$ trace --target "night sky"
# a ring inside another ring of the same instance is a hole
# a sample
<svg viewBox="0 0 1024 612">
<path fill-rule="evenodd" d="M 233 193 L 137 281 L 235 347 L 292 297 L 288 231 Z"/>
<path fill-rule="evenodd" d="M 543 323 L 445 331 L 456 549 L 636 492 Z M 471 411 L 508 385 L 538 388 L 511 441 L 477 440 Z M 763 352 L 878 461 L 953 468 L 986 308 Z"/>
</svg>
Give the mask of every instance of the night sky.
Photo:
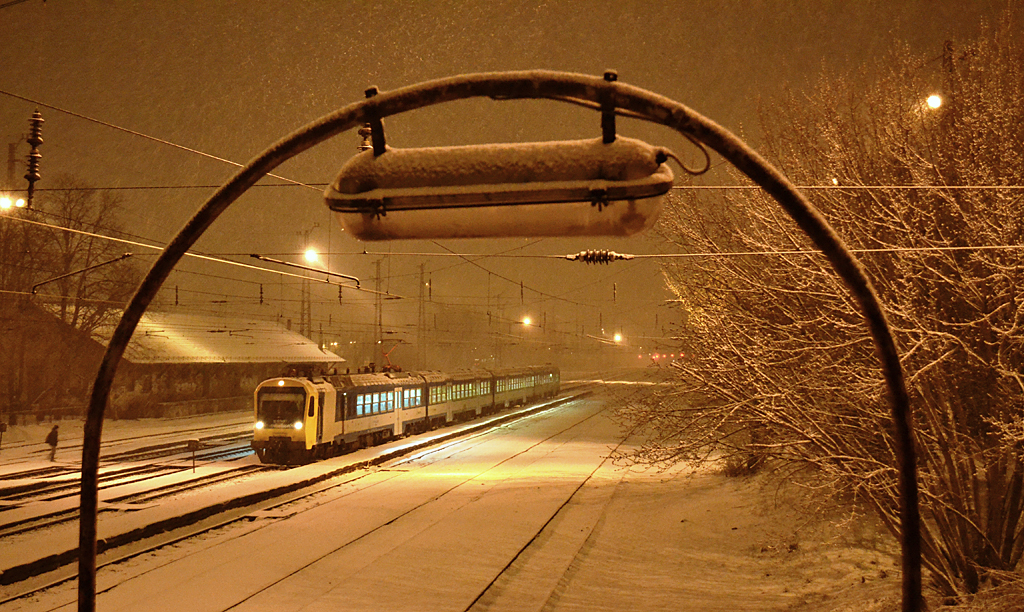
<svg viewBox="0 0 1024 612">
<path fill-rule="evenodd" d="M 574 1 L 477 0 L 460 2 L 196 1 L 0 0 L 0 89 L 240 163 L 299 126 L 361 98 L 370 84 L 385 90 L 461 73 L 541 68 L 599 75 L 613 67 L 621 80 L 673 98 L 756 141 L 758 106 L 786 87 L 803 88 L 824 72 L 849 70 L 883 54 L 899 40 L 926 57 L 939 57 L 944 40 L 971 37 L 982 19 L 992 19 L 1005 2 L 952 0 Z M 199 251 L 247 261 L 249 252 L 297 261 L 307 231 L 314 246 L 331 253 L 330 268 L 371 281 L 377 256 L 353 254 L 363 250 L 396 252 L 383 263 L 386 290 L 417 297 L 420 264 L 424 262 L 435 302 L 467 304 L 514 319 L 526 314 L 570 323 L 582 317 L 594 332 L 598 320 L 631 336 L 659 335 L 669 316 L 656 262 L 625 262 L 599 267 L 534 259 L 481 259 L 477 263 L 508 281 L 460 260 L 396 255 L 411 252 L 445 252 L 440 246 L 425 242 L 359 243 L 341 233 L 317 191 L 299 187 L 254 188 L 218 221 L 197 246 Z M 97 187 L 176 187 L 121 190 L 129 232 L 150 241 L 165 242 L 234 169 L 229 165 L 42 107 L 45 118 L 41 189 L 53 186 L 59 175 L 71 174 Z M 386 121 L 388 144 L 403 147 L 599 137 L 599 115 L 560 103 L 472 101 L 416 112 Z M 256 312 L 289 316 L 297 285 L 276 275 L 190 260 L 169 281 L 198 312 Z M 650 239 L 451 240 L 443 244 L 454 252 L 564 254 L 594 247 L 649 254 L 662 248 Z M 355 133 L 342 135 L 286 164 L 277 173 L 299 181 L 322 184 L 331 180 L 359 142 Z M 334 287 L 315 287 L 313 322 L 363 321 L 372 300 L 338 306 Z M 0 134 L 5 144 L 22 138 L 35 104 L 0 94 Z M 687 153 L 686 141 L 663 129 L 620 120 L 619 132 Z M 390 325 L 416 321 L 416 300 L 402 300 L 386 307 Z M 279 303 L 258 309 L 254 301 L 261 282 Z M 722 182 L 721 172 L 699 181 Z M 160 303 L 173 304 L 173 295 L 165 292 Z M 16 167 L 19 189 L 24 166 Z M 22 161 L 29 146 L 16 149 Z"/>
</svg>

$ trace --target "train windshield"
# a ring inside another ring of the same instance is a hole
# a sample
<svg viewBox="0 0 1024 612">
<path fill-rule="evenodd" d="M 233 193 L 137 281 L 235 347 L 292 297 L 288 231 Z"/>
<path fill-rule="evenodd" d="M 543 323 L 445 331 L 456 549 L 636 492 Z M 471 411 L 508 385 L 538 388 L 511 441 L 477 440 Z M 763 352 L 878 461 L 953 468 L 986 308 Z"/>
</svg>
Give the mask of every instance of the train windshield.
<svg viewBox="0 0 1024 612">
<path fill-rule="evenodd" d="M 268 387 L 259 390 L 257 401 L 257 420 L 264 422 L 268 428 L 277 426 L 290 427 L 295 423 L 303 421 L 303 413 L 306 400 L 305 390 L 298 388 L 290 388 Z"/>
</svg>

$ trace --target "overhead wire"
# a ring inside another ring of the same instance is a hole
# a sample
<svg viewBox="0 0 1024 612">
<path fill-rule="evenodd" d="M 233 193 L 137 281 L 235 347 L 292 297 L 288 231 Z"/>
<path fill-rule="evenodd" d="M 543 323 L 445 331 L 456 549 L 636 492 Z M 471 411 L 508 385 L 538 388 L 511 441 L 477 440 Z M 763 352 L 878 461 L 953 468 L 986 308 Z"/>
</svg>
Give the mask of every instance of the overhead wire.
<svg viewBox="0 0 1024 612">
<path fill-rule="evenodd" d="M 240 163 L 105 121 L 8 91 L 0 89 L 1 94 L 138 137 L 237 167 L 244 167 Z M 882 190 L 886 189 L 909 190 L 1024 190 L 1024 186 L 1016 185 L 836 185 L 801 185 L 796 188 L 804 190 Z M 387 253 L 387 255 L 403 255 L 423 257 L 438 256 L 456 257 L 498 278 L 525 288 L 520 281 L 516 281 L 488 269 L 468 257 L 479 259 L 505 257 L 516 258 L 565 259 L 560 255 L 489 254 L 485 255 L 458 253 L 438 243 L 432 242 L 449 253 Z M 723 257 L 808 254 L 819 253 L 812 250 L 789 251 L 713 252 L 656 254 L 637 254 L 632 257 L 639 259 L 664 259 L 709 256 Z M 981 245 L 954 247 L 900 247 L 869 249 L 851 249 L 855 253 L 910 252 L 927 252 L 961 250 L 1017 249 L 1024 245 Z M 290 273 L 272 270 L 219 257 L 188 252 L 186 256 L 297 278 L 358 288 Z M 152 249 L 163 250 L 159 246 L 32 221 L 19 219 L 24 222 Z M 761 190 L 757 185 L 690 185 L 686 186 L 674 186 L 672 190 Z M 326 183 L 306 183 L 269 173 L 269 177 L 278 179 L 286 183 L 256 185 L 262 187 L 301 186 L 319 191 Z M 119 190 L 219 188 L 219 185 L 187 185 L 183 186 L 140 186 L 108 187 L 103 189 Z M 687 136 L 689 140 L 701 150 L 705 158 L 705 166 L 698 170 L 689 169 L 677 156 L 672 155 L 685 171 L 691 174 L 702 174 L 711 167 L 710 157 L 702 144 Z M 580 306 L 588 305 L 531 288 L 532 292 L 549 299 L 557 300 Z M 595 107 L 593 103 L 583 100 L 565 99 L 582 106 Z M 0 9 L 12 6 L 26 0 L 15 0 L 0 5 Z M 616 111 L 620 116 L 635 116 L 629 112 Z"/>
<path fill-rule="evenodd" d="M 59 112 L 138 137 L 224 163 L 240 168 L 245 167 L 243 164 L 160 138 L 79 113 L 47 103 L 29 98 L 6 90 L 0 89 L 1 94 Z M 319 188 L 272 173 L 267 173 L 266 176 L 282 180 L 297 186 L 302 186 L 319 191 Z"/>
<path fill-rule="evenodd" d="M 358 291 L 376 293 L 375 291 L 348 284 L 338 283 L 327 280 L 262 267 L 219 257 L 202 254 L 189 251 L 184 254 L 185 256 L 213 262 L 235 266 L 253 270 L 313 281 L 324 284 L 345 287 Z M 19 222 L 77 234 L 156 250 L 163 250 L 163 246 L 149 244 L 137 241 L 114 237 L 78 229 L 55 225 L 16 217 L 5 216 L 1 218 L 14 220 Z M 395 297 L 403 297 L 392 294 L 386 294 Z"/>
<path fill-rule="evenodd" d="M 814 185 L 802 184 L 793 186 L 799 190 L 937 190 L 1024 190 L 1023 185 L 981 185 L 977 184 L 957 185 L 888 185 L 878 184 L 870 185 L 840 184 L 836 185 L 828 184 Z M 195 185 L 147 185 L 83 187 L 36 187 L 35 192 L 105 190 L 116 191 L 171 190 L 216 189 L 222 186 L 218 184 L 197 184 Z M 761 190 L 761 186 L 753 185 L 673 185 L 670 190 Z M 284 183 L 259 183 L 250 188 L 311 187 L 319 190 L 328 186 L 327 182 L 303 182 L 287 180 L 291 181 Z"/>
</svg>

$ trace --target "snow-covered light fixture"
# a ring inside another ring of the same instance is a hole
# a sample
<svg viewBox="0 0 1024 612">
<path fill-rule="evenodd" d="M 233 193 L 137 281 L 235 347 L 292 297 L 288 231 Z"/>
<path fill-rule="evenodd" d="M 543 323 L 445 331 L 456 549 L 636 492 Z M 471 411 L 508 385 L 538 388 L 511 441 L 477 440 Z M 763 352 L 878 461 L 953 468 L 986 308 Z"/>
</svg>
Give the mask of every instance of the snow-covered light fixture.
<svg viewBox="0 0 1024 612">
<path fill-rule="evenodd" d="M 607 143 L 604 139 L 406 149 L 365 150 L 351 158 L 325 193 L 326 202 L 352 236 L 364 240 L 476 237 L 596 235 L 632 235 L 651 226 L 660 211 L 663 197 L 673 185 L 673 174 L 665 163 L 671 154 L 665 150 L 634 139 L 618 137 Z"/>
</svg>

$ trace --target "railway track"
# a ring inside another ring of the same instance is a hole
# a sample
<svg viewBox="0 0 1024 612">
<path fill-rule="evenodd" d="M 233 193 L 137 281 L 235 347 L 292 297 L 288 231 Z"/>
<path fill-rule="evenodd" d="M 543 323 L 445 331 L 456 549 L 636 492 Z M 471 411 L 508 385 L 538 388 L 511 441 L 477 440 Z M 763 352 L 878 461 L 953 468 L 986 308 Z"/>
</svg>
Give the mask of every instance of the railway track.
<svg viewBox="0 0 1024 612">
<path fill-rule="evenodd" d="M 235 469 L 210 475 L 204 475 L 181 482 L 162 486 L 139 493 L 108 497 L 100 504 L 100 511 L 127 511 L 141 509 L 143 504 L 153 503 L 180 493 L 200 489 L 268 469 L 261 466 L 243 466 Z M 72 507 L 61 506 L 27 515 L 8 516 L 10 512 L 0 512 L 0 537 L 22 535 L 67 523 L 77 521 L 79 510 L 76 502 Z M 149 474 L 146 478 L 155 478 L 162 475 L 174 474 L 187 471 L 192 468 L 179 467 L 172 469 L 160 470 L 160 474 Z M 100 485 L 101 492 L 112 487 L 109 482 Z M 118 485 L 130 484 L 122 481 Z M 77 489 L 72 496 L 77 496 Z"/>
<path fill-rule="evenodd" d="M 461 448 L 471 448 L 491 429 L 575 399 L 579 396 L 572 395 L 508 415 L 500 415 L 480 424 L 471 423 L 452 432 L 435 437 L 426 444 L 404 444 L 402 440 L 381 448 L 384 452 L 380 456 L 358 462 L 314 479 L 303 485 L 270 492 L 254 503 L 222 504 L 218 511 L 202 517 L 202 512 L 195 513 L 190 522 L 162 528 L 166 532 L 141 542 L 110 542 L 121 547 L 102 554 L 98 561 L 100 566 L 116 563 L 143 553 L 217 529 L 225 529 L 233 525 L 273 521 L 275 517 L 291 516 L 319 505 L 318 498 L 328 498 L 341 487 L 348 487 L 364 478 L 368 472 L 360 469 L 415 452 L 414 458 L 421 461 L 433 454 L 441 453 L 457 440 Z M 0 583 L 7 584 L 17 583 L 13 593 L 8 589 L 0 604 L 16 599 L 63 582 L 74 576 L 72 567 L 48 571 L 43 575 L 28 579 L 37 568 L 4 572 Z M 119 497 L 110 507 L 115 510 L 125 504 L 144 505 L 157 502 L 161 499 L 187 491 L 192 487 L 184 487 L 131 496 Z M 194 484 L 196 488 L 210 486 L 219 481 L 211 479 L 204 482 Z M 223 476 L 221 482 L 246 475 L 241 473 Z M 230 449 L 213 449 L 221 453 L 231 453 Z M 75 517 L 65 516 L 60 518 L 67 522 Z M 402 467 L 396 467 L 394 475 L 400 474 Z"/>
<path fill-rule="evenodd" d="M 188 438 L 147 445 L 104 455 L 97 488 L 103 500 L 100 511 L 132 509 L 143 503 L 153 503 L 180 493 L 207 487 L 267 469 L 261 466 L 244 466 L 211 474 L 189 477 L 184 481 L 164 484 L 159 481 L 195 470 L 192 461 L 204 463 L 237 459 L 253 454 L 249 444 L 252 432 L 238 432 L 236 425 L 184 429 L 183 434 L 205 434 L 198 438 L 201 447 L 192 455 Z M 0 537 L 23 536 L 77 520 L 81 473 L 77 467 L 62 464 L 11 471 L 0 476 Z M 165 438 L 168 434 L 152 434 L 117 440 L 121 445 L 133 445 L 157 438 Z M 129 493 L 112 495 L 108 492 L 131 489 Z M 160 459 L 171 459 L 170 463 L 151 463 Z"/>
</svg>

